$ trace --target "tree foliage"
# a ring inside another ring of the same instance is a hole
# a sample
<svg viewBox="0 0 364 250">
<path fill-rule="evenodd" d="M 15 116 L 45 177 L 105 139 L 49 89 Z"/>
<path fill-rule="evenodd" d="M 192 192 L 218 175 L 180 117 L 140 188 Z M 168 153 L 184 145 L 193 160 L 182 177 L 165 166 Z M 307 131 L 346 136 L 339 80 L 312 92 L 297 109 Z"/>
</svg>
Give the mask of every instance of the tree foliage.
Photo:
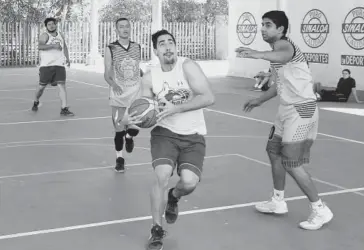
<svg viewBox="0 0 364 250">
<path fill-rule="evenodd" d="M 0 0 L 0 22 L 17 22 L 21 21 L 32 22 L 42 22 L 45 18 L 50 16 L 55 17 L 63 22 L 66 21 L 88 21 L 90 16 L 90 4 L 91 0 Z M 214 22 L 216 15 L 228 15 L 228 0 L 163 0 L 163 20 L 169 22 L 175 21 L 180 22 L 186 22 L 201 21 Z M 118 17 L 125 16 L 134 21 L 151 21 L 151 0 L 109 0 L 109 3 L 102 7 L 99 12 L 101 21 L 115 21 Z"/>
<path fill-rule="evenodd" d="M 62 21 L 69 20 L 84 20 L 87 16 L 85 10 L 88 6 L 91 0 L 2 0 L 0 3 L 0 22 L 17 22 L 21 21 L 34 22 L 41 22 L 47 17 L 51 16 L 56 18 Z"/>
<path fill-rule="evenodd" d="M 110 0 L 110 2 L 102 8 L 101 8 L 99 13 L 101 21 L 114 21 L 120 17 L 126 17 L 133 21 L 151 21 L 151 0 Z"/>
</svg>

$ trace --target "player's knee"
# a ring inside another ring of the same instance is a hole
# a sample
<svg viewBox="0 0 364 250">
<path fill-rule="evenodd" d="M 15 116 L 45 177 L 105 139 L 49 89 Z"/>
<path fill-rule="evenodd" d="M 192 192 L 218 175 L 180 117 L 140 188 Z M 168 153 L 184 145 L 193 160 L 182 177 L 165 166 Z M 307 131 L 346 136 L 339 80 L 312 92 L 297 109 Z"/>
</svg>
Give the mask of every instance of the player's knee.
<svg viewBox="0 0 364 250">
<path fill-rule="evenodd" d="M 304 166 L 307 164 L 302 164 L 302 165 L 294 167 L 285 167 L 286 172 L 294 179 L 297 180 L 301 180 L 306 179 L 306 180 L 310 179 L 310 175 L 309 174 L 305 169 Z"/>
<path fill-rule="evenodd" d="M 139 130 L 138 129 L 130 128 L 128 129 L 127 130 L 127 134 L 133 137 L 137 136 L 139 134 Z"/>
<path fill-rule="evenodd" d="M 155 185 L 157 185 L 161 188 L 167 188 L 169 180 L 170 180 L 173 171 L 173 167 L 172 166 L 167 164 L 162 164 L 164 165 L 159 165 L 155 167 Z"/>
<path fill-rule="evenodd" d="M 47 85 L 39 85 L 38 90 L 38 92 L 43 92 L 45 90 L 46 86 Z"/>
<path fill-rule="evenodd" d="M 195 173 L 187 169 L 182 169 L 180 173 L 181 182 L 183 183 L 183 187 L 185 191 L 190 192 L 191 192 L 196 188 L 198 183 L 199 183 L 200 177 Z"/>
</svg>

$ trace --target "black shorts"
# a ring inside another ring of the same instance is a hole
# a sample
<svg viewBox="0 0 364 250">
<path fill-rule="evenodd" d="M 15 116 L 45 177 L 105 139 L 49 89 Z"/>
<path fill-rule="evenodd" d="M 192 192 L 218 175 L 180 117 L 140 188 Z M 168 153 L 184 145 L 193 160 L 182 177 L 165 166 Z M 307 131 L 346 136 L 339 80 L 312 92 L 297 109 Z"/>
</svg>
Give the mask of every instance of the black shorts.
<svg viewBox="0 0 364 250">
<path fill-rule="evenodd" d="M 184 135 L 177 134 L 165 128 L 157 126 L 151 131 L 151 147 L 152 161 L 153 168 L 159 165 L 166 164 L 171 165 L 173 169 L 177 168 L 177 173 L 179 176 L 182 169 L 187 169 L 193 172 L 201 179 L 204 159 L 206 151 L 206 144 L 204 136 L 198 134 Z"/>
<path fill-rule="evenodd" d="M 59 84 L 65 84 L 66 80 L 66 71 L 65 67 L 61 66 L 46 66 L 44 67 L 40 67 L 39 72 L 39 81 L 40 85 L 44 86 L 50 84 L 53 86 L 55 86 Z"/>
</svg>

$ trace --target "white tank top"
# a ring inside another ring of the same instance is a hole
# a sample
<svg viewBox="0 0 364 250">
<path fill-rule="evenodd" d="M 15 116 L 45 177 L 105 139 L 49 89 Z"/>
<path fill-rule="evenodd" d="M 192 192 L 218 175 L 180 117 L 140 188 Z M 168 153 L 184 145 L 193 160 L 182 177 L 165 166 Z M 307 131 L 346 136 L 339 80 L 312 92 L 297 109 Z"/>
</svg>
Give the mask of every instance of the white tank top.
<svg viewBox="0 0 364 250">
<path fill-rule="evenodd" d="M 63 49 L 64 41 L 62 36 L 57 31 L 57 36 L 53 36 L 47 32 L 48 38 L 46 45 L 55 44 L 59 43 L 61 45 L 62 49 L 62 50 L 57 50 L 53 49 L 49 50 L 40 50 L 40 66 L 64 66 L 65 62 L 64 49 Z"/>
<path fill-rule="evenodd" d="M 306 60 L 303 54 L 297 45 L 292 42 L 293 41 L 286 37 L 281 39 L 286 40 L 291 43 L 294 48 L 294 56 L 289 62 L 285 64 L 275 63 L 271 63 L 271 67 L 277 78 L 276 85 L 279 98 L 282 105 L 290 105 L 302 103 L 315 101 L 316 97 L 313 90 L 313 81 L 311 72 L 309 68 Z"/>
<path fill-rule="evenodd" d="M 177 61 L 173 69 L 168 72 L 163 72 L 160 66 L 151 68 L 152 84 L 152 90 L 158 100 L 163 97 L 175 105 L 178 105 L 187 102 L 193 98 L 193 93 L 184 74 L 183 68 L 183 64 L 186 58 L 182 57 L 177 57 Z M 207 131 L 204 116 L 203 109 L 196 110 L 173 114 L 160 121 L 157 125 L 168 129 L 175 133 L 183 135 L 197 134 L 204 135 L 208 132 Z"/>
</svg>

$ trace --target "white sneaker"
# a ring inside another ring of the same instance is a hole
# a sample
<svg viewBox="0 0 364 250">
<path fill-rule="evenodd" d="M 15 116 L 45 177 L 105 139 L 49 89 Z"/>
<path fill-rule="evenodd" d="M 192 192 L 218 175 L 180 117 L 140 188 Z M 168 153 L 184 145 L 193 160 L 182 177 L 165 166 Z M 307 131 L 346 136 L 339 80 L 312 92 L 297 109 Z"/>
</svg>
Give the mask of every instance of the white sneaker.
<svg viewBox="0 0 364 250">
<path fill-rule="evenodd" d="M 280 201 L 272 197 L 271 200 L 264 202 L 260 203 L 255 206 L 256 210 L 262 213 L 280 214 L 284 214 L 288 212 L 288 210 L 287 203 L 283 200 Z"/>
<path fill-rule="evenodd" d="M 307 221 L 304 221 L 299 224 L 301 228 L 308 230 L 317 230 L 321 228 L 324 225 L 328 223 L 332 220 L 333 216 L 333 214 L 331 210 L 324 204 L 325 205 L 321 208 L 312 208 L 311 206 L 311 213 Z"/>
</svg>

